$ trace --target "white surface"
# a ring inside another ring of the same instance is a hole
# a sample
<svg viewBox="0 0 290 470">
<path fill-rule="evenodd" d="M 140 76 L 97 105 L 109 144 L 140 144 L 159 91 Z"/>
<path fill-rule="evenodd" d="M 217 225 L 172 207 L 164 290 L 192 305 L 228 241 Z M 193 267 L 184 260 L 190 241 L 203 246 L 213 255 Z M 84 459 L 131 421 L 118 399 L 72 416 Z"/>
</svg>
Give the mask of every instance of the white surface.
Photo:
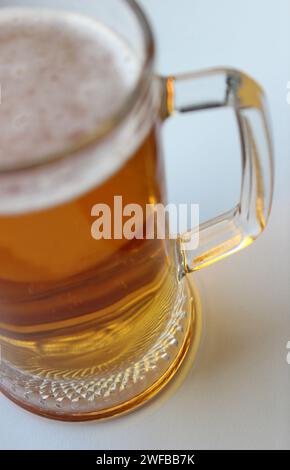
<svg viewBox="0 0 290 470">
<path fill-rule="evenodd" d="M 276 190 L 272 217 L 266 233 L 251 247 L 231 258 L 200 272 L 195 277 L 200 288 L 206 325 L 204 341 L 196 364 L 177 393 L 166 400 L 162 400 L 130 416 L 104 423 L 72 424 L 52 422 L 29 414 L 0 397 L 0 449 L 122 449 L 249 448 L 290 448 L 290 367 L 286 361 L 286 344 L 290 339 L 290 257 L 288 248 L 290 237 L 290 107 L 286 102 L 286 86 L 290 76 L 290 0 L 220 0 L 216 2 L 209 0 L 142 0 L 155 27 L 159 49 L 158 71 L 165 74 L 218 65 L 229 65 L 244 69 L 261 82 L 268 93 L 276 147 Z M 195 139 L 186 138 L 192 128 L 187 123 L 185 129 L 173 121 L 164 129 L 170 200 L 200 202 L 202 214 L 205 218 L 232 206 L 232 198 L 236 197 L 239 172 L 238 152 L 232 147 L 235 143 L 226 127 L 222 136 L 221 118 L 214 121 L 199 114 L 193 117 Z M 219 133 L 214 127 L 221 126 Z"/>
</svg>

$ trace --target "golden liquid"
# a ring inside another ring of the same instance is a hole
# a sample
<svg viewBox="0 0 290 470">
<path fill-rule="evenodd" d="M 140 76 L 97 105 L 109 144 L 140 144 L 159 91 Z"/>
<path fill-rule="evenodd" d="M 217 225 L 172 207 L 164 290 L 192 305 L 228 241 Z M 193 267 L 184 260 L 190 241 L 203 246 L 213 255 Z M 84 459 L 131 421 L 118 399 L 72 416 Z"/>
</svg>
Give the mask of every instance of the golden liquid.
<svg viewBox="0 0 290 470">
<path fill-rule="evenodd" d="M 35 374 L 48 377 L 67 376 L 89 376 L 101 371 L 117 369 L 123 363 L 146 352 L 164 330 L 176 298 L 177 278 L 173 247 L 165 240 L 94 240 L 91 235 L 91 226 L 95 219 L 91 215 L 91 209 L 97 203 L 105 203 L 113 207 L 113 195 L 122 195 L 124 205 L 132 202 L 140 204 L 145 210 L 146 203 L 165 202 L 163 182 L 164 176 L 158 146 L 158 130 L 156 126 L 137 152 L 132 156 L 121 170 L 94 190 L 66 204 L 39 212 L 0 218 L 0 313 L 2 357 L 21 369 L 28 369 Z"/>
</svg>

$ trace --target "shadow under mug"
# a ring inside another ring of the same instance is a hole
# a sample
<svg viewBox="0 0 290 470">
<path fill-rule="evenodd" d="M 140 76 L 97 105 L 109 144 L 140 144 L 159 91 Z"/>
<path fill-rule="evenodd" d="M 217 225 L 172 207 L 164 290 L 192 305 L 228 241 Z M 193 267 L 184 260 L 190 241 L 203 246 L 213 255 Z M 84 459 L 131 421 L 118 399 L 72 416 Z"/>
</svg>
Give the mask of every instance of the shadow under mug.
<svg viewBox="0 0 290 470">
<path fill-rule="evenodd" d="M 0 303 L 1 355 L 0 388 L 5 395 L 28 410 L 52 418 L 66 420 L 86 420 L 114 416 L 140 405 L 157 393 L 172 377 L 184 359 L 195 332 L 196 301 L 188 281 L 188 274 L 236 252 L 252 243 L 266 226 L 271 207 L 273 187 L 273 164 L 270 133 L 265 110 L 263 90 L 256 82 L 238 70 L 220 68 L 161 78 L 153 75 L 154 41 L 148 21 L 134 0 L 108 0 L 104 1 L 49 1 L 49 7 L 60 15 L 62 10 L 85 15 L 97 20 L 130 44 L 142 60 L 142 67 L 136 83 L 118 110 L 97 131 L 60 154 L 21 166 L 0 168 L 0 249 L 5 246 L 8 252 L 0 270 Z M 195 230 L 180 235 L 176 241 L 155 238 L 126 240 L 122 238 L 95 240 L 91 234 L 92 216 L 97 215 L 92 209 L 98 201 L 113 207 L 114 196 L 121 196 L 124 204 L 137 203 L 142 207 L 166 203 L 165 176 L 160 148 L 160 124 L 177 113 L 190 113 L 207 109 L 225 107 L 233 108 L 240 136 L 242 163 L 242 179 L 239 203 L 226 213 L 200 226 L 198 248 L 184 250 L 184 245 L 196 236 Z M 44 7 L 45 1 L 15 1 L 1 2 L 0 6 Z M 23 268 L 20 255 L 13 266 L 8 254 L 15 252 L 14 242 L 28 264 Z M 74 192 L 63 202 L 59 187 L 67 184 Z M 32 270 L 28 260 L 34 260 L 37 252 L 38 259 Z M 98 176 L 105 167 L 107 172 L 100 183 Z M 37 183 L 48 175 L 44 189 Z M 200 86 L 209 94 L 200 99 Z M 9 191 L 16 183 L 18 192 Z M 19 231 L 23 236 L 19 239 L 14 235 Z M 62 184 L 57 186 L 60 171 Z M 88 186 L 84 188 L 81 181 L 86 181 Z M 10 234 L 4 241 L 3 233 Z"/>
</svg>

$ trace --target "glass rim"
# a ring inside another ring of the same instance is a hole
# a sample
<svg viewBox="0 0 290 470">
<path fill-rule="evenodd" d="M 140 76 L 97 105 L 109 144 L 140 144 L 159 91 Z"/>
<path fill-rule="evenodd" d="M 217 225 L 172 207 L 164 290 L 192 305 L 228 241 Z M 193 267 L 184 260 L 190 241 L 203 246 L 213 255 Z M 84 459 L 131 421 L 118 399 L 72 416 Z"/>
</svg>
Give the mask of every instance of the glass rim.
<svg viewBox="0 0 290 470">
<path fill-rule="evenodd" d="M 155 46 L 153 34 L 151 27 L 143 10 L 135 0 L 122 0 L 134 14 L 143 36 L 144 44 L 144 50 L 145 56 L 143 65 L 140 69 L 136 83 L 130 92 L 127 94 L 119 108 L 107 118 L 103 122 L 97 129 L 93 130 L 84 138 L 61 151 L 49 154 L 38 159 L 34 158 L 30 161 L 26 161 L 24 164 L 18 163 L 0 167 L 0 175 L 35 169 L 61 161 L 68 159 L 77 153 L 89 147 L 98 145 L 117 128 L 125 120 L 132 110 L 142 92 L 144 83 L 144 78 L 151 73 L 155 55 Z"/>
</svg>

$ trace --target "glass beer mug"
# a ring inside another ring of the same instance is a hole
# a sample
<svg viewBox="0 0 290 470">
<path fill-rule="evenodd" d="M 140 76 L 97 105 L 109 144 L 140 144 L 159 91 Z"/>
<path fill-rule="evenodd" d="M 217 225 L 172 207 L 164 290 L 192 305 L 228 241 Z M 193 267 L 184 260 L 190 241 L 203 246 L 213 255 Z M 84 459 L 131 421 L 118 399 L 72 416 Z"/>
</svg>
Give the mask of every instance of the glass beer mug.
<svg viewBox="0 0 290 470">
<path fill-rule="evenodd" d="M 113 416 L 143 403 L 166 384 L 183 361 L 194 333 L 194 296 L 188 284 L 188 274 L 248 246 L 265 229 L 271 206 L 273 179 L 271 144 L 262 88 L 244 73 L 230 69 L 215 69 L 164 78 L 154 76 L 154 42 L 148 21 L 134 0 L 76 1 L 76 0 L 0 1 L 0 64 L 2 99 L 0 110 L 0 330 L 1 352 L 0 388 L 5 395 L 28 410 L 52 418 L 67 420 L 83 420 Z M 234 209 L 200 226 L 198 247 L 188 250 L 183 245 L 195 236 L 195 230 L 180 235 L 176 240 L 137 236 L 127 239 L 120 232 L 111 237 L 93 237 L 93 228 L 101 211 L 95 208 L 99 204 L 116 211 L 115 196 L 121 197 L 123 206 L 137 204 L 142 208 L 166 203 L 165 178 L 159 140 L 161 122 L 177 113 L 190 113 L 206 109 L 224 107 L 233 108 L 240 136 L 242 161 L 241 199 Z M 200 84 L 208 88 L 208 97 L 200 98 Z"/>
</svg>

